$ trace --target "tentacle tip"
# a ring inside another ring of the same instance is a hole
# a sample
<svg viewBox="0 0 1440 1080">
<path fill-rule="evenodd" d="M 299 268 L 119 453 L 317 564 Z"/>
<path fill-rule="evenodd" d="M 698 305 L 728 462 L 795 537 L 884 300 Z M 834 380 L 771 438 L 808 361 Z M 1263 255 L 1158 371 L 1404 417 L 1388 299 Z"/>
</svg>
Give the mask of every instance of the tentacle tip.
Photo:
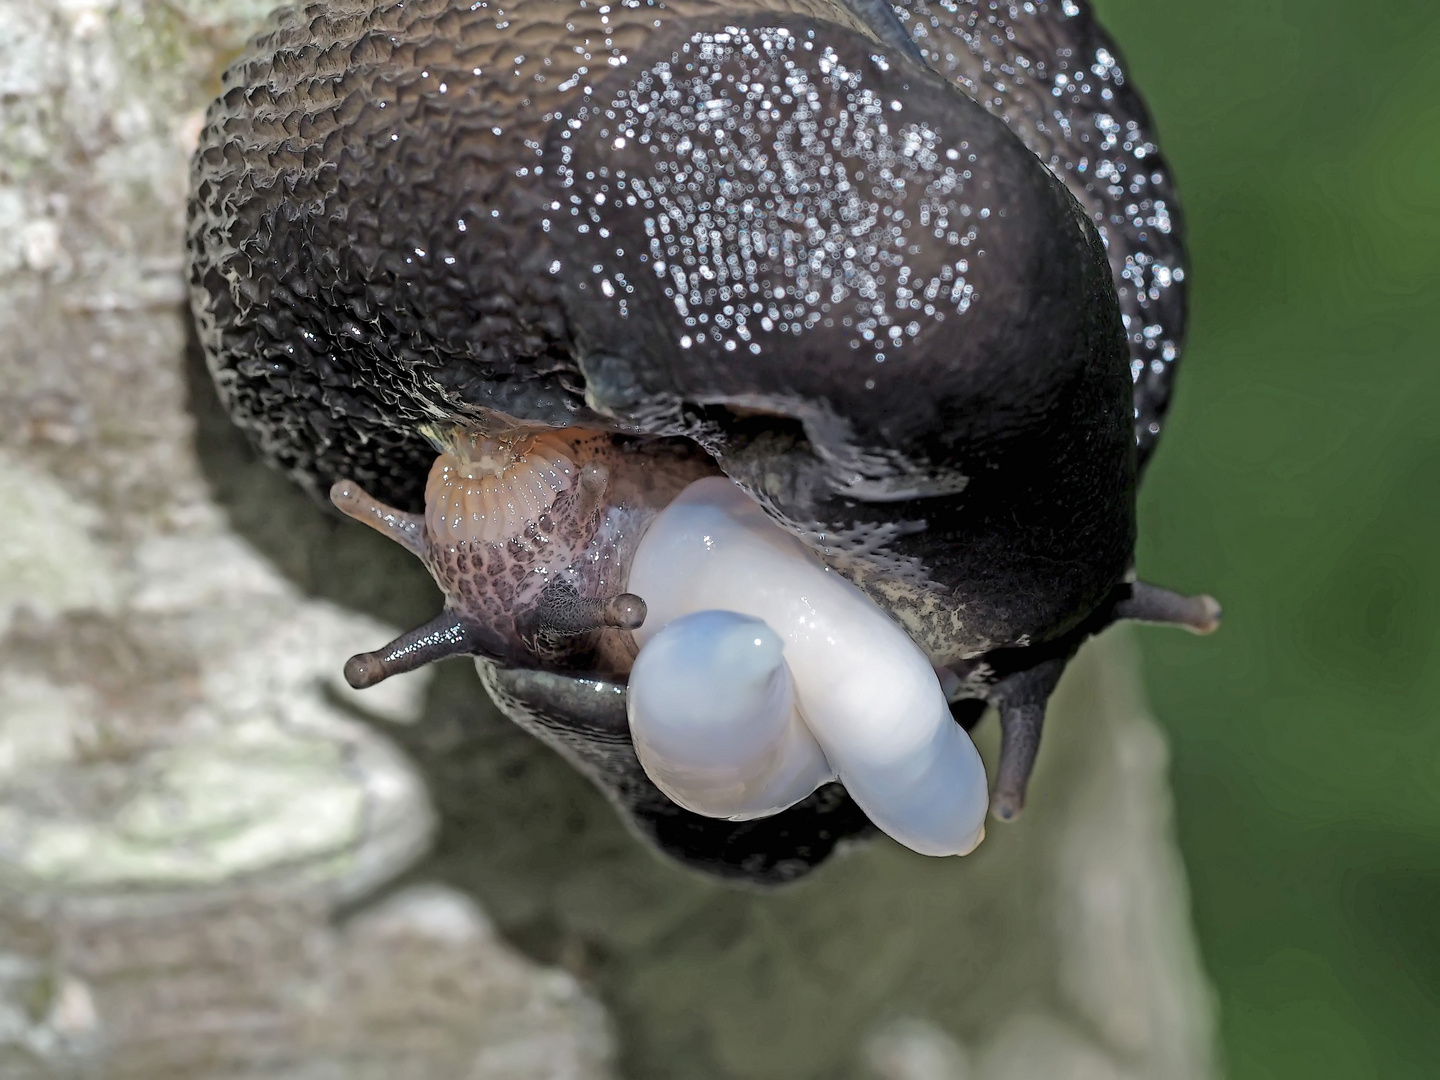
<svg viewBox="0 0 1440 1080">
<path fill-rule="evenodd" d="M 1007 823 L 1015 821 L 1023 811 L 1024 805 L 1024 795 L 1009 791 L 996 791 L 993 795 L 991 801 L 991 814 L 996 820 Z"/>
<path fill-rule="evenodd" d="M 647 614 L 647 606 L 642 598 L 632 593 L 623 593 L 610 600 L 604 612 L 606 626 L 633 631 L 643 625 Z"/>
<path fill-rule="evenodd" d="M 361 498 L 362 494 L 359 485 L 349 478 L 342 478 L 335 481 L 329 489 L 329 497 L 332 504 L 343 511 L 352 506 Z"/>
<path fill-rule="evenodd" d="M 579 485 L 586 504 L 595 509 L 603 499 L 609 487 L 610 472 L 608 468 L 597 462 L 589 462 L 579 470 Z"/>
<path fill-rule="evenodd" d="M 388 673 L 382 660 L 373 652 L 353 655 L 348 659 L 344 667 L 344 677 L 351 687 L 358 690 L 365 689 L 382 681 L 387 677 Z"/>
<path fill-rule="evenodd" d="M 1201 616 L 1192 628 L 1194 632 L 1202 636 L 1213 633 L 1220 627 L 1223 615 L 1223 609 L 1215 598 L 1207 594 L 1196 597 L 1201 609 Z"/>
</svg>

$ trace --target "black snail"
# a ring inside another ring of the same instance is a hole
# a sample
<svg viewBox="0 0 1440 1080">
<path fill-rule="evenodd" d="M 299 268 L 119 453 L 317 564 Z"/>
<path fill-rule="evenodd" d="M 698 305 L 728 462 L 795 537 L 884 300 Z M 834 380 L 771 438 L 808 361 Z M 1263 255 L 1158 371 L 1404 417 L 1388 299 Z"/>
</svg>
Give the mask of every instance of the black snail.
<svg viewBox="0 0 1440 1080">
<path fill-rule="evenodd" d="M 1084 638 L 1123 617 L 1213 629 L 1219 608 L 1133 579 L 1136 478 L 1161 429 L 1184 327 L 1184 261 L 1177 206 L 1143 106 L 1083 2 L 770 0 L 754 8 L 707 0 L 333 0 L 283 10 L 229 72 L 194 159 L 190 231 L 192 307 L 225 406 L 265 454 L 310 490 L 416 552 L 447 594 L 437 619 L 346 667 L 360 687 L 446 655 L 471 654 L 502 709 L 588 773 L 658 848 L 698 869 L 760 883 L 790 881 L 875 824 L 920 851 L 956 854 L 978 843 L 987 795 L 966 730 L 990 703 L 999 709 L 1003 751 L 989 807 L 1002 820 L 1020 812 L 1050 690 Z"/>
</svg>

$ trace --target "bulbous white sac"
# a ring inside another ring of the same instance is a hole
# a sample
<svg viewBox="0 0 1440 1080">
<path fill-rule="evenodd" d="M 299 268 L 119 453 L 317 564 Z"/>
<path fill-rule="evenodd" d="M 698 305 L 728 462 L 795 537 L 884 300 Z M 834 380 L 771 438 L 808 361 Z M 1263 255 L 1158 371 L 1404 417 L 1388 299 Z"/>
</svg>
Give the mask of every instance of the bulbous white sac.
<svg viewBox="0 0 1440 1080">
<path fill-rule="evenodd" d="M 983 764 L 969 737 L 953 719 L 931 663 L 909 636 L 860 590 L 823 564 L 803 543 L 779 527 L 732 481 L 714 476 L 694 482 L 651 523 L 637 549 L 626 588 L 647 602 L 647 622 L 634 634 L 641 647 L 629 691 L 653 702 L 647 682 L 654 675 L 645 653 L 671 623 L 691 613 L 715 610 L 741 613 L 763 621 L 783 641 L 783 656 L 792 676 L 797 712 L 849 793 L 878 827 L 916 852 L 931 855 L 967 854 L 983 839 L 988 796 Z"/>
<path fill-rule="evenodd" d="M 783 656 L 784 643 L 762 620 L 729 611 L 700 611 L 675 619 L 649 639 L 632 668 L 627 700 L 633 741 L 643 768 L 660 789 L 676 803 L 701 815 L 737 820 L 768 816 L 796 803 L 835 776 L 818 744 L 795 711 L 792 677 Z"/>
</svg>

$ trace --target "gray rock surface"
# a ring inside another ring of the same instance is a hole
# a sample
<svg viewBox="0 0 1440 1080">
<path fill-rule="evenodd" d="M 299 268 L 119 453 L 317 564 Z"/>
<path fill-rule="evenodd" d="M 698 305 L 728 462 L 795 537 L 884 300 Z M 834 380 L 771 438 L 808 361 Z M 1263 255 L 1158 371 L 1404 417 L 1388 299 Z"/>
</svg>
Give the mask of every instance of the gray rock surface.
<svg viewBox="0 0 1440 1080">
<path fill-rule="evenodd" d="M 1190 937 L 1183 872 L 1172 840 L 1164 742 L 1143 708 L 1130 633 L 1114 632 L 1087 647 L 1061 687 L 1048 737 L 1063 748 L 1050 744 L 1025 826 L 1036 831 L 1016 844 L 1031 851 L 1009 852 L 984 885 L 1010 897 L 1005 915 L 987 928 L 1004 939 L 1038 934 L 1046 973 L 1034 972 L 995 1025 L 972 1027 L 962 1042 L 963 1020 L 946 1031 L 923 1013 L 901 1016 L 871 1033 L 865 1049 L 874 1080 L 1139 1080 L 1143 1078 L 1196 1080 L 1215 1075 L 1212 1053 L 1213 1005 Z M 982 981 L 987 990 L 998 988 L 993 978 Z M 1038 875 L 1024 865 L 1034 858 Z"/>
<path fill-rule="evenodd" d="M 187 153 L 220 65 L 256 22 L 254 4 L 173 5 L 67 2 L 3 6 L 10 33 L 0 43 L 0 451 L 0 493 L 10 511 L 0 547 L 0 881 L 26 893 L 226 886 L 243 877 L 350 897 L 391 876 L 425 850 L 432 823 L 422 784 L 391 744 L 351 718 L 334 664 L 384 627 L 303 595 L 236 536 L 211 496 L 195 452 L 183 367 L 187 322 L 179 281 Z M 417 714 L 424 686 L 414 680 L 366 706 L 392 717 Z"/>
<path fill-rule="evenodd" d="M 541 970 L 499 940 L 472 900 L 448 888 L 416 886 L 396 894 L 338 926 L 328 923 L 324 906 L 308 900 L 253 889 L 222 896 L 73 899 L 44 908 L 10 906 L 0 924 L 9 941 L 0 1002 L 0 1072 L 9 1080 L 58 1077 L 245 1080 L 431 1080 L 587 1080 L 608 1075 L 611 1040 L 604 1011 L 568 973 Z"/>
<path fill-rule="evenodd" d="M 434 591 L 397 548 L 326 515 L 253 458 L 219 410 L 190 340 L 180 272 L 186 158 L 223 63 L 258 24 L 269 0 L 0 0 L 0 358 L 0 781 L 0 1076 L 292 1080 L 608 1076 L 613 1054 L 632 1079 L 878 1077 L 894 1080 L 1211 1077 L 1212 1010 L 1189 928 L 1182 870 L 1171 838 L 1164 745 L 1141 700 L 1130 638 L 1114 634 L 1083 652 L 1057 695 L 1028 814 L 965 860 L 926 860 L 883 840 L 839 859 L 793 889 L 764 894 L 720 886 L 663 864 L 626 832 L 604 800 L 566 765 L 495 713 L 464 663 L 355 695 L 338 679 L 342 658 L 432 614 Z M 979 730 L 993 761 L 993 719 Z"/>
<path fill-rule="evenodd" d="M 394 634 L 390 625 L 307 595 L 234 531 L 197 454 L 180 259 L 188 155 L 221 67 L 259 23 L 267 2 L 57 2 L 0 3 L 0 282 L 0 588 L 0 1075 L 7 1077 L 586 1078 L 607 1076 L 611 1045 L 605 1013 L 568 973 L 542 968 L 498 940 L 471 898 L 439 886 L 409 889 L 336 925 L 336 907 L 368 895 L 426 853 L 437 823 L 421 776 L 370 720 L 413 722 L 423 709 L 424 675 L 358 699 L 339 676 L 344 657 Z"/>
</svg>

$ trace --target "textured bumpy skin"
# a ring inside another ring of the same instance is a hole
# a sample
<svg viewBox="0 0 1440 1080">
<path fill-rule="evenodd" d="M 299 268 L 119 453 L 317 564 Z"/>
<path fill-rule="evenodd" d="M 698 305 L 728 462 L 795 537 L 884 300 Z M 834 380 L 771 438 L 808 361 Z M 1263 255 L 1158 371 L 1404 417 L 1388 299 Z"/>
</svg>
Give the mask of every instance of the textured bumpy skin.
<svg viewBox="0 0 1440 1080">
<path fill-rule="evenodd" d="M 1154 445 L 1183 329 L 1183 270 L 1174 203 L 1143 110 L 1084 5 L 775 0 L 743 6 L 706 0 L 332 0 L 284 10 L 227 75 L 195 156 L 190 229 L 192 307 L 224 403 L 265 454 L 318 495 L 343 478 L 402 510 L 419 511 L 433 450 L 422 431 L 503 415 L 534 424 L 608 429 L 641 446 L 649 438 L 693 439 L 770 511 L 879 602 L 975 697 L 1042 703 L 1066 657 L 1129 598 L 1137 456 Z M 677 827 L 630 755 L 615 768 L 589 769 L 659 846 L 699 864 L 787 866 L 751 876 L 772 881 L 818 861 L 865 820 L 842 794 L 825 796 L 822 844 L 807 810 L 787 823 Z M 551 740 L 566 724 L 566 676 L 504 687 L 489 679 L 510 714 Z M 574 739 L 591 739 L 577 713 Z"/>
<path fill-rule="evenodd" d="M 333 0 L 277 12 L 275 24 L 227 74 L 225 92 L 210 112 L 194 167 L 190 221 L 191 279 L 200 333 L 225 403 L 266 454 L 318 494 L 342 475 L 355 479 L 382 500 L 417 510 L 432 451 L 417 429 L 422 421 L 471 416 L 482 407 L 541 422 L 608 424 L 585 409 L 583 379 L 551 266 L 558 256 L 540 229 L 553 195 L 540 158 L 556 112 L 643 47 L 661 21 L 724 16 L 725 7 L 705 0 L 613 6 L 554 0 Z M 819 1 L 791 0 L 778 9 L 845 19 L 844 10 Z"/>
<path fill-rule="evenodd" d="M 1100 242 L 1065 189 L 1001 123 L 934 75 L 878 54 L 873 41 L 792 17 L 775 29 L 682 30 L 646 64 L 633 57 L 623 80 L 610 79 L 566 113 L 550 137 L 563 192 L 551 231 L 589 272 L 566 281 L 590 401 L 633 427 L 686 431 L 692 403 L 763 411 L 770 420 L 739 422 L 715 410 L 695 428 L 731 476 L 745 484 L 788 526 L 830 555 L 900 616 L 933 657 L 947 663 L 998 645 L 1056 637 L 1099 603 L 1128 568 L 1133 544 L 1133 453 L 1127 376 L 1112 284 Z M 888 579 L 873 582 L 868 556 L 881 545 Z"/>
<path fill-rule="evenodd" d="M 1142 465 L 1156 447 L 1184 340 L 1186 312 L 1186 259 L 1181 216 L 1169 168 L 1159 150 L 1153 123 L 1140 97 L 1128 81 L 1119 49 L 1094 19 L 1087 4 L 1067 0 L 1003 3 L 968 0 L 900 0 L 894 9 L 927 63 L 1000 118 L 1073 192 L 1104 236 L 1125 324 L 1134 389 L 1135 429 Z"/>
<path fill-rule="evenodd" d="M 1128 387 L 1110 277 L 1097 239 L 1053 176 L 1002 125 L 958 91 L 852 26 L 780 10 L 752 13 L 738 30 L 708 5 L 577 6 L 568 0 L 531 0 L 503 9 L 433 0 L 402 6 L 333 4 L 290 13 L 231 74 L 197 156 L 191 249 L 202 333 L 226 402 L 267 453 L 317 488 L 349 476 L 386 502 L 414 507 L 428 449 L 415 431 L 422 419 L 464 420 L 489 407 L 528 420 L 697 437 L 783 520 L 865 580 L 875 565 L 891 573 L 867 586 L 942 661 L 1065 633 L 1100 602 L 1127 571 L 1134 534 Z M 763 410 L 786 424 L 742 422 L 718 405 Z M 743 295 L 749 326 L 716 341 Z M 688 273 L 684 297 L 665 297 L 675 273 Z"/>
</svg>

